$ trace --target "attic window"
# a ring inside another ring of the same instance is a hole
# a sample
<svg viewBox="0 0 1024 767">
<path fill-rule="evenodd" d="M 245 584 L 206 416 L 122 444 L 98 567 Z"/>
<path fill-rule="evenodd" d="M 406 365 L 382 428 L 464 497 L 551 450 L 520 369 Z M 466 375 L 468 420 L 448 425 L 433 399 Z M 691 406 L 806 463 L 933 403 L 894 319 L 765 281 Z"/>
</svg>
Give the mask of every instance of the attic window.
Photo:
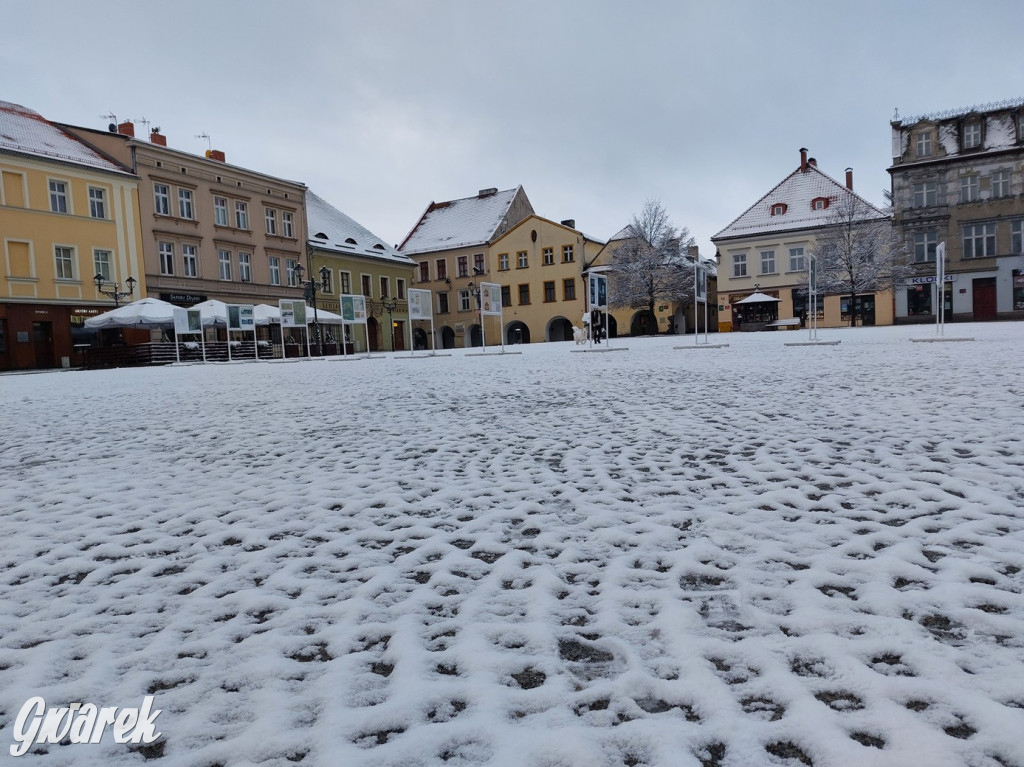
<svg viewBox="0 0 1024 767">
<path fill-rule="evenodd" d="M 382 244 L 378 243 L 373 246 L 374 249 L 380 250 L 384 250 L 385 248 Z"/>
<path fill-rule="evenodd" d="M 776 203 L 771 205 L 771 216 L 784 215 L 787 210 L 787 204 L 783 203 Z"/>
<path fill-rule="evenodd" d="M 316 239 L 327 240 L 328 238 L 326 234 L 322 232 L 318 232 L 315 236 Z"/>
<path fill-rule="evenodd" d="M 824 197 L 816 197 L 811 202 L 811 210 L 825 210 L 829 206 L 829 202 L 828 198 Z"/>
<path fill-rule="evenodd" d="M 358 243 L 353 238 L 349 237 L 350 238 L 346 238 L 345 243 L 353 245 L 355 245 Z"/>
</svg>

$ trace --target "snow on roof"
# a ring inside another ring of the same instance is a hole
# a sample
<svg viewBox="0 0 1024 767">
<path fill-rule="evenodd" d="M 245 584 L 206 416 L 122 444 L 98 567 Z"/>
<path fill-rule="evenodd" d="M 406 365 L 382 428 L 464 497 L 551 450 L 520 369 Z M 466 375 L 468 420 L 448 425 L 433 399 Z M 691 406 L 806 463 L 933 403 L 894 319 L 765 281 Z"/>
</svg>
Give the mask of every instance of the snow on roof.
<svg viewBox="0 0 1024 767">
<path fill-rule="evenodd" d="M 867 207 L 868 218 L 885 218 L 883 212 L 820 170 L 809 162 L 803 173 L 799 167 L 725 228 L 713 236 L 712 240 L 740 237 L 762 233 L 803 229 L 827 226 L 836 212 L 830 207 L 842 196 L 853 195 Z M 812 201 L 822 197 L 829 201 L 829 206 L 817 210 L 812 208 Z M 784 213 L 772 215 L 772 209 L 777 204 L 785 205 Z"/>
<path fill-rule="evenodd" d="M 1024 99 L 1010 99 L 999 102 L 988 103 L 967 107 L 951 109 L 938 112 L 916 115 L 909 117 L 896 117 L 891 123 L 896 126 L 907 126 L 915 124 L 921 121 L 939 121 L 974 114 L 984 114 L 989 112 L 1018 109 L 1024 105 Z"/>
<path fill-rule="evenodd" d="M 400 246 L 400 252 L 414 254 L 482 244 L 489 242 L 504 219 L 522 186 L 512 189 L 443 202 L 432 202 Z"/>
<path fill-rule="evenodd" d="M 0 101 L 0 149 L 59 161 L 126 175 L 131 175 L 128 171 L 94 151 L 85 144 L 61 130 L 34 111 L 10 102 Z"/>
<path fill-rule="evenodd" d="M 347 215 L 338 210 L 314 193 L 306 190 L 306 208 L 310 244 L 322 249 L 330 249 L 338 252 L 389 260 L 403 264 L 412 265 L 412 260 L 400 253 L 393 247 L 386 244 L 381 239 Z"/>
</svg>

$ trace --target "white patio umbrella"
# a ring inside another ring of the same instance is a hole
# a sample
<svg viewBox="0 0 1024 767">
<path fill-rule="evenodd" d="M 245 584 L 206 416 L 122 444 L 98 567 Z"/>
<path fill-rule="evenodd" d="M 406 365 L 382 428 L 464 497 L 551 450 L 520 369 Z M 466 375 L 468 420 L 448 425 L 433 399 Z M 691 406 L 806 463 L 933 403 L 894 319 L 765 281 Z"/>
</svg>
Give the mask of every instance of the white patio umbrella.
<svg viewBox="0 0 1024 767">
<path fill-rule="evenodd" d="M 756 292 L 739 301 L 735 302 L 735 304 L 741 304 L 764 303 L 774 302 L 778 303 L 782 300 L 760 292 Z"/>
<path fill-rule="evenodd" d="M 200 310 L 203 323 L 204 326 L 214 325 L 223 326 L 227 324 L 227 304 L 221 300 L 211 299 L 196 305 L 190 308 Z M 254 310 L 255 324 L 259 326 L 270 324 L 270 319 L 266 317 L 260 317 Z"/>
<path fill-rule="evenodd" d="M 280 312 L 279 307 L 267 304 L 260 304 L 255 306 L 254 313 L 258 325 L 267 324 L 280 324 Z M 344 318 L 340 315 L 318 308 L 316 312 L 316 319 L 323 324 L 343 324 Z M 314 324 L 314 312 L 311 306 L 305 305 L 305 315 L 307 319 L 307 324 Z"/>
<path fill-rule="evenodd" d="M 143 298 L 102 314 L 86 319 L 83 325 L 87 328 L 94 329 L 120 327 L 174 327 L 174 305 L 156 298 Z"/>
</svg>

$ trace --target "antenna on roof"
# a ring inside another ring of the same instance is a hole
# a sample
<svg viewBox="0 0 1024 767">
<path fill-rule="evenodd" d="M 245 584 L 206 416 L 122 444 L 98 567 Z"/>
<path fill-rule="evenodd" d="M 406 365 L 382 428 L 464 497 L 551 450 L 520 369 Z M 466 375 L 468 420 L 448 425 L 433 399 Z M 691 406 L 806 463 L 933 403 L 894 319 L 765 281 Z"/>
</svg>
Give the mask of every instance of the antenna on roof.
<svg viewBox="0 0 1024 767">
<path fill-rule="evenodd" d="M 211 140 L 209 135 L 205 133 L 200 134 L 196 134 L 194 138 L 201 139 L 205 139 L 207 143 L 207 149 L 209 152 L 212 148 Z"/>
<path fill-rule="evenodd" d="M 898 106 L 894 111 L 893 121 L 898 121 L 899 119 L 899 115 Z"/>
<path fill-rule="evenodd" d="M 112 133 L 117 133 L 117 119 L 115 114 L 112 112 L 105 115 L 100 115 L 101 119 L 107 119 L 109 122 L 108 127 L 108 131 Z"/>
<path fill-rule="evenodd" d="M 150 123 L 145 117 L 141 118 L 138 118 L 134 121 L 140 123 L 145 126 L 148 134 Z"/>
</svg>

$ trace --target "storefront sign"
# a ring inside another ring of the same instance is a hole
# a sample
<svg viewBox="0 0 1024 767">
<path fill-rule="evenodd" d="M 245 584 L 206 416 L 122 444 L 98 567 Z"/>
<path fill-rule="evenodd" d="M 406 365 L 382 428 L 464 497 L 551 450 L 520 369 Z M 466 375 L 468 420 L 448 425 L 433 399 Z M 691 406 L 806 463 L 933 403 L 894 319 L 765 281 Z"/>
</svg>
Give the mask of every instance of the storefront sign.
<svg viewBox="0 0 1024 767">
<path fill-rule="evenodd" d="M 190 305 L 204 302 L 209 299 L 206 295 L 183 293 L 160 293 L 160 299 L 171 303 L 180 304 L 188 304 Z"/>
<path fill-rule="evenodd" d="M 931 284 L 936 282 L 937 278 L 934 274 L 933 276 L 921 277 L 914 277 L 909 279 L 909 284 L 914 285 Z M 956 275 L 945 275 L 945 282 L 949 283 L 956 281 Z"/>
</svg>

